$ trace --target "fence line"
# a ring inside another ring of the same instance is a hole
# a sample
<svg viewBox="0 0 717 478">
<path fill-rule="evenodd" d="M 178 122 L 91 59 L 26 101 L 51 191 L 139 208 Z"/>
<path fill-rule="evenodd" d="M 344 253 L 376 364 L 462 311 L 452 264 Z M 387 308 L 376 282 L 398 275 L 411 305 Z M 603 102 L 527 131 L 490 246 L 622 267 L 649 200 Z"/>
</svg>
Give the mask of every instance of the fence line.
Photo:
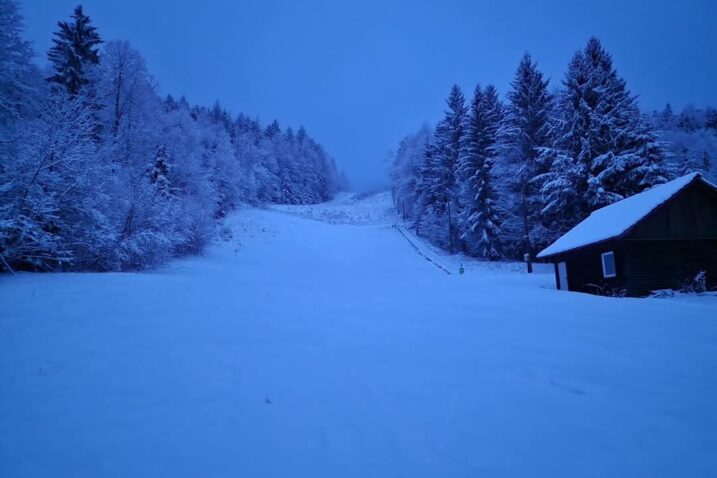
<svg viewBox="0 0 717 478">
<path fill-rule="evenodd" d="M 440 264 L 432 259 L 421 250 L 414 242 L 403 228 L 397 224 L 393 224 L 393 226 L 409 243 L 418 254 L 438 268 L 449 275 L 453 274 L 450 271 Z"/>
</svg>

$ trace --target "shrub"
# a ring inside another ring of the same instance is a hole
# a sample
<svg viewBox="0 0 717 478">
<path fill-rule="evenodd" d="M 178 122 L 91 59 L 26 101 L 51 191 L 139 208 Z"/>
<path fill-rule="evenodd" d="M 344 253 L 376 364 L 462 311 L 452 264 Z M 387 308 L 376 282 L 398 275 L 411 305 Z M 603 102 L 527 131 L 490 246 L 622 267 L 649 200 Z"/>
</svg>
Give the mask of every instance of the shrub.
<svg viewBox="0 0 717 478">
<path fill-rule="evenodd" d="M 706 271 L 700 271 L 692 278 L 686 280 L 682 282 L 680 289 L 681 292 L 690 293 L 704 293 L 708 291 L 707 286 L 707 276 Z"/>
<path fill-rule="evenodd" d="M 593 289 L 593 290 L 596 295 L 608 297 L 626 297 L 627 293 L 626 289 L 620 289 L 603 283 L 601 284 L 588 284 L 587 286 Z"/>
</svg>

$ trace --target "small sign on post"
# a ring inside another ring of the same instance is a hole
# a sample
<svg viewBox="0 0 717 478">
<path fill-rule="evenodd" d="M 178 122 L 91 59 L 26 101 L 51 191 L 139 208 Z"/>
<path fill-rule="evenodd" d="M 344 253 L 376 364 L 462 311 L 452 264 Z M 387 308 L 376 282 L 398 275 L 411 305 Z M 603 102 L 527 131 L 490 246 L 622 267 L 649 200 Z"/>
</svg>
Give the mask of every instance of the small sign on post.
<svg viewBox="0 0 717 478">
<path fill-rule="evenodd" d="M 533 268 L 529 253 L 525 253 L 524 256 L 524 261 L 526 262 L 527 266 L 527 271 L 528 273 L 532 273 L 533 272 Z"/>
</svg>

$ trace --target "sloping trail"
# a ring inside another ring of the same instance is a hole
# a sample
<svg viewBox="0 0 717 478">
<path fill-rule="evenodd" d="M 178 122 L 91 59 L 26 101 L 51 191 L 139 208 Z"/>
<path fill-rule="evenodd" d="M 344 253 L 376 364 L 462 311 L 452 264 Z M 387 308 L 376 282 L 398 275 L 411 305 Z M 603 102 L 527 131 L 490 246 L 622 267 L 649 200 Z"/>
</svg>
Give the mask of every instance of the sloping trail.
<svg viewBox="0 0 717 478">
<path fill-rule="evenodd" d="M 23 274 L 0 281 L 0 476 L 217 476 L 407 477 L 464 476 L 707 476 L 717 464 L 717 370 L 717 305 L 713 301 L 617 300 L 551 291 L 552 277 L 476 268 L 463 275 L 446 275 L 418 256 L 388 222 L 353 221 L 323 205 L 337 224 L 320 222 L 325 212 L 243 210 L 229 222 L 235 237 L 211 249 L 205 256 L 179 261 L 159 271 L 137 274 Z"/>
<path fill-rule="evenodd" d="M 399 234 L 406 239 L 408 243 L 416 252 L 418 254 L 430 263 L 443 272 L 449 275 L 452 272 L 433 257 L 422 250 L 416 242 L 414 238 L 411 237 L 401 225 L 395 224 L 394 227 Z"/>
</svg>

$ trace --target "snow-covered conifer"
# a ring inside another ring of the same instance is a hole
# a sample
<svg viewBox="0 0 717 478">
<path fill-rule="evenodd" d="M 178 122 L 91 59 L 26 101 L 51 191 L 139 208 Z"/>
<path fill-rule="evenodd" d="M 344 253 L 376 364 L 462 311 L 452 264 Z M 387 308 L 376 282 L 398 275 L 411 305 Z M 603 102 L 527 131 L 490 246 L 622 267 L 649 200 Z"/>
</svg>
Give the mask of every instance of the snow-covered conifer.
<svg viewBox="0 0 717 478">
<path fill-rule="evenodd" d="M 538 247 L 546 242 L 540 220 L 540 211 L 542 207 L 542 199 L 535 178 L 546 170 L 538 160 L 539 150 L 548 144 L 548 120 L 552 106 L 552 98 L 548 90 L 548 83 L 529 54 L 525 53 L 521 60 L 511 85 L 498 134 L 496 149 L 497 155 L 496 174 L 499 178 L 496 186 L 500 195 L 499 207 L 503 221 L 501 232 L 506 254 L 515 257 L 522 257 L 524 253 L 536 254 Z"/>
<path fill-rule="evenodd" d="M 433 226 L 426 231 L 429 238 L 437 243 L 446 246 L 451 253 L 457 249 L 458 231 L 456 220 L 459 206 L 457 201 L 458 189 L 456 181 L 458 159 L 463 142 L 465 122 L 467 113 L 463 93 L 458 86 L 454 85 L 446 102 L 447 106 L 444 117 L 438 124 L 435 130 L 433 144 L 424 164 L 421 183 L 423 202 L 423 210 L 432 216 L 430 222 Z"/>
<path fill-rule="evenodd" d="M 466 122 L 464 139 L 458 163 L 458 174 L 460 189 L 459 201 L 460 213 L 458 217 L 459 227 L 467 252 L 493 261 L 501 256 L 500 233 L 499 228 L 500 221 L 497 211 L 493 171 L 496 139 L 500 121 L 502 108 L 495 88 L 490 84 L 483 90 L 477 85 Z"/>
<path fill-rule="evenodd" d="M 58 22 L 59 31 L 55 32 L 54 45 L 48 52 L 48 58 L 54 69 L 54 74 L 47 80 L 63 85 L 70 95 L 76 95 L 84 85 L 89 83 L 87 71 L 88 65 L 97 65 L 99 61 L 99 53 L 98 46 L 102 41 L 94 26 L 92 26 L 90 18 L 84 14 L 82 6 L 77 6 L 74 11 L 71 22 L 62 21 Z"/>
<path fill-rule="evenodd" d="M 613 66 L 612 58 L 596 38 L 591 38 L 584 50 L 577 52 L 570 63 L 558 104 L 558 116 L 553 125 L 552 145 L 543 150 L 542 160 L 551 165 L 550 171 L 543 175 L 542 191 L 546 199 L 544 216 L 556 236 L 587 216 L 592 211 L 665 181 L 665 172 L 662 166 L 663 152 L 649 124 L 643 119 L 635 99 Z"/>
<path fill-rule="evenodd" d="M 149 172 L 150 180 L 160 194 L 165 197 L 171 195 L 171 190 L 168 177 L 170 172 L 169 160 L 166 149 L 166 146 L 163 145 L 158 148 L 153 165 Z"/>
</svg>

